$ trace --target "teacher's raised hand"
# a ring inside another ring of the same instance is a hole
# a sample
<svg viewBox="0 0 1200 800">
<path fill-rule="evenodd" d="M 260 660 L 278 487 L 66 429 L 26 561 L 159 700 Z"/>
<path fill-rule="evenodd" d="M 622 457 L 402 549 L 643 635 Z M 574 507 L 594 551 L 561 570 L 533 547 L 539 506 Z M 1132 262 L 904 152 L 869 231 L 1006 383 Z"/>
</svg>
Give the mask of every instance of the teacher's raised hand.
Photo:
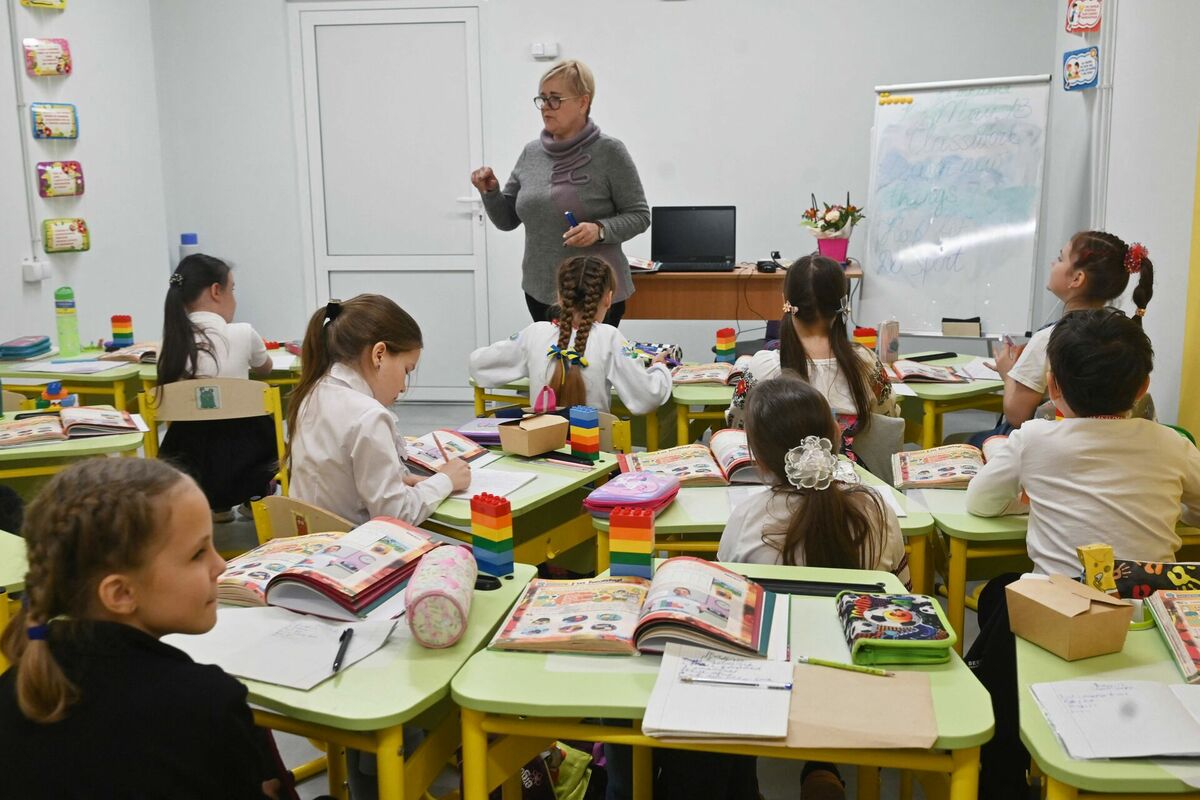
<svg viewBox="0 0 1200 800">
<path fill-rule="evenodd" d="M 494 191 L 499 188 L 499 183 L 491 167 L 485 166 L 472 171 L 470 179 L 475 188 L 482 193 L 486 193 Z"/>
</svg>

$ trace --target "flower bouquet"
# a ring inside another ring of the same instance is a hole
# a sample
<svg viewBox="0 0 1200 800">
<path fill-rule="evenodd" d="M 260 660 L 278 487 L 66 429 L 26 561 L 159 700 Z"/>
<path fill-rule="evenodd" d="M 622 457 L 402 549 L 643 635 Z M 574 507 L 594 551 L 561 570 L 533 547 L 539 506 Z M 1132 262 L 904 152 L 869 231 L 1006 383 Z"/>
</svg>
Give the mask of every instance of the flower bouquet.
<svg viewBox="0 0 1200 800">
<path fill-rule="evenodd" d="M 818 251 L 825 256 L 841 262 L 845 262 L 849 238 L 855 224 L 865 218 L 862 209 L 851 204 L 848 192 L 845 205 L 822 204 L 824 209 L 819 208 L 815 196 L 812 194 L 812 206 L 803 212 L 801 224 L 810 229 L 818 241 Z"/>
</svg>

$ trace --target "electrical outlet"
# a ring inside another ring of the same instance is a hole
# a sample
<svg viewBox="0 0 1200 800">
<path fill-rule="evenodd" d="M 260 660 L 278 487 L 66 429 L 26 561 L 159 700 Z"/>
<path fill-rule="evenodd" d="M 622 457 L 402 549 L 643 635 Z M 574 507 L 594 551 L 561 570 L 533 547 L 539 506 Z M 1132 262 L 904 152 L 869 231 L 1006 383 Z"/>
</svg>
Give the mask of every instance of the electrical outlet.
<svg viewBox="0 0 1200 800">
<path fill-rule="evenodd" d="M 28 283 L 35 283 L 47 280 L 51 277 L 51 271 L 49 262 L 36 257 L 22 259 L 22 270 L 23 280 Z"/>
</svg>

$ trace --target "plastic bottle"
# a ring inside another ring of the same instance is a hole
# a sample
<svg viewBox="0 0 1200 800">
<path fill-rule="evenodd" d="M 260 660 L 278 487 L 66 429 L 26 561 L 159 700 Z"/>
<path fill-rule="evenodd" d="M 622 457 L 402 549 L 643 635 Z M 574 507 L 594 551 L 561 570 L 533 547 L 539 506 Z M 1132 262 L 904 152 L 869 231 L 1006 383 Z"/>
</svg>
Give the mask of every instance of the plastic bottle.
<svg viewBox="0 0 1200 800">
<path fill-rule="evenodd" d="M 183 233 L 180 235 L 179 256 L 179 262 L 190 255 L 200 253 L 200 248 L 198 242 L 198 235 L 195 233 Z"/>
<path fill-rule="evenodd" d="M 61 356 L 70 357 L 78 355 L 81 351 L 74 292 L 70 287 L 59 287 L 55 292 L 56 323 L 59 352 Z"/>
</svg>

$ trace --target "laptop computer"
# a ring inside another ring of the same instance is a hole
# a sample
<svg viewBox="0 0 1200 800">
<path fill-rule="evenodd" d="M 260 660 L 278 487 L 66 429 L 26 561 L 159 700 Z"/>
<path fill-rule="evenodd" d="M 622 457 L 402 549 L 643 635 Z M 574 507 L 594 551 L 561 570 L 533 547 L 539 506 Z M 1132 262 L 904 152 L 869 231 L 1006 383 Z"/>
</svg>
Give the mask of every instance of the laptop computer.
<svg viewBox="0 0 1200 800">
<path fill-rule="evenodd" d="M 661 263 L 660 272 L 716 272 L 733 271 L 735 264 L 736 228 L 736 208 L 732 206 L 674 206 L 652 208 L 651 245 L 651 260 Z"/>
</svg>

